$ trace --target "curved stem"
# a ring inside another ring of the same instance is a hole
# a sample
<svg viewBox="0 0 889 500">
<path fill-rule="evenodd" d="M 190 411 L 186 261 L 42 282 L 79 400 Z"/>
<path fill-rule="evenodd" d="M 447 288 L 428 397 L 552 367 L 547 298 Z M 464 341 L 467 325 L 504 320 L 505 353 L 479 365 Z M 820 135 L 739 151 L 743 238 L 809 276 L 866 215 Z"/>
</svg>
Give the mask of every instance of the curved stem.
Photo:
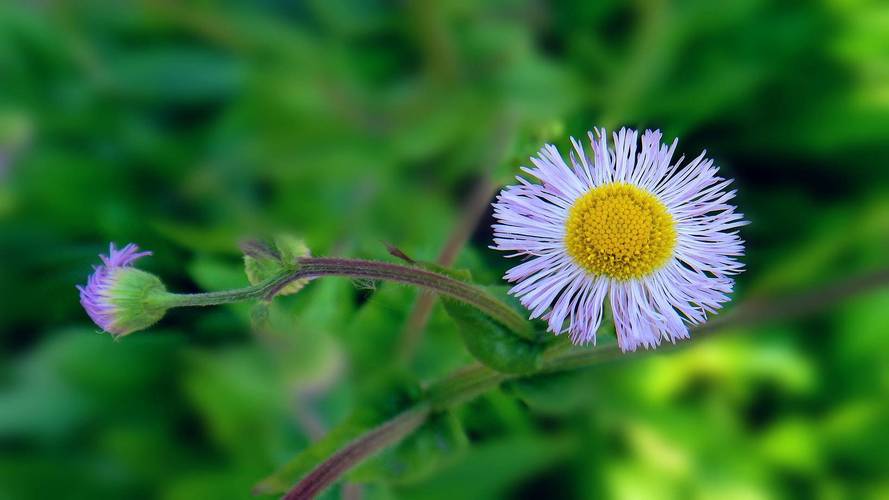
<svg viewBox="0 0 889 500">
<path fill-rule="evenodd" d="M 530 324 L 514 310 L 479 287 L 438 273 L 414 266 L 356 259 L 332 258 L 303 258 L 298 261 L 298 268 L 288 273 L 280 275 L 254 286 L 225 291 L 193 294 L 170 294 L 169 307 L 198 306 L 216 305 L 260 298 L 270 299 L 282 289 L 295 280 L 328 276 L 338 276 L 356 279 L 386 280 L 415 286 L 448 296 L 474 306 L 516 333 L 523 336 L 531 336 Z"/>
<path fill-rule="evenodd" d="M 365 279 L 392 281 L 416 286 L 454 298 L 477 308 L 517 333 L 522 334 L 530 334 L 530 324 L 514 310 L 481 288 L 441 274 L 414 266 L 356 259 L 326 258 L 304 258 L 299 261 L 299 269 L 290 276 L 291 280 L 308 277 L 337 276 Z M 270 291 L 268 295 L 272 296 L 281 288 L 287 285 L 288 281 L 284 281 Z"/>
</svg>

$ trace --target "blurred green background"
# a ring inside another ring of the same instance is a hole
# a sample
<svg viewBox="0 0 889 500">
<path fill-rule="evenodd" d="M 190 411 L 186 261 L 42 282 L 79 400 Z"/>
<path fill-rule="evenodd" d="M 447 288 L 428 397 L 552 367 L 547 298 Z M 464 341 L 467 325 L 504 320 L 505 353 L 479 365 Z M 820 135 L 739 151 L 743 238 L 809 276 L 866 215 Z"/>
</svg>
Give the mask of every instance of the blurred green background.
<svg viewBox="0 0 889 500">
<path fill-rule="evenodd" d="M 746 229 L 748 271 L 739 279 L 736 303 L 753 296 L 787 294 L 886 266 L 889 247 L 889 4 L 876 0 L 764 1 L 426 1 L 342 0 L 233 2 L 12 0 L 0 3 L 0 499 L 248 498 L 251 486 L 361 405 L 370 380 L 405 350 L 403 329 L 417 293 L 387 283 L 370 288 L 341 279 L 320 280 L 274 306 L 280 332 L 251 334 L 248 305 L 174 311 L 156 327 L 115 342 L 88 321 L 75 291 L 109 241 L 136 242 L 156 254 L 142 262 L 176 291 L 211 290 L 246 285 L 237 244 L 243 237 L 287 230 L 303 235 L 315 254 L 388 259 L 383 240 L 415 257 L 435 261 L 457 227 L 468 226 L 469 236 L 454 265 L 471 270 L 478 282 L 495 284 L 510 263 L 489 249 L 491 215 L 462 216 L 475 197 L 489 198 L 547 140 L 563 148 L 593 126 L 660 128 L 689 156 L 705 148 L 739 187 L 738 205 L 753 223 Z M 390 453 L 325 494 L 330 499 L 889 498 L 889 290 L 884 288 L 794 321 L 747 329 L 679 351 L 634 358 L 577 373 L 509 384 L 458 409 L 427 452 L 402 459 Z M 408 364 L 417 381 L 433 380 L 471 361 L 452 323 L 437 304 Z"/>
</svg>

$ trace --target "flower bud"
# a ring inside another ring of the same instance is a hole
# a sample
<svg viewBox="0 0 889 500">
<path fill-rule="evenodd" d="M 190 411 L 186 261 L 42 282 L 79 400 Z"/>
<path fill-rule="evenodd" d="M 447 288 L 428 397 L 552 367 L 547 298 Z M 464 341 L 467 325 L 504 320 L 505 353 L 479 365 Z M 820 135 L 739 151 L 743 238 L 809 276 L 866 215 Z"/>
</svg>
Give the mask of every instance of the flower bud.
<svg viewBox="0 0 889 500">
<path fill-rule="evenodd" d="M 140 252 L 138 247 L 131 243 L 119 250 L 111 243 L 108 255 L 100 255 L 103 264 L 94 267 L 94 271 L 89 277 L 86 285 L 77 287 L 80 293 L 80 302 L 92 320 L 105 331 L 119 337 L 151 326 L 163 317 L 169 305 L 169 295 L 160 279 L 149 273 L 132 267 L 133 262 L 152 253 Z"/>
<path fill-rule="evenodd" d="M 245 271 L 251 285 L 255 285 L 279 275 L 296 270 L 299 266 L 299 259 L 310 255 L 310 250 L 300 238 L 287 234 L 282 234 L 275 237 L 273 245 L 264 242 L 252 241 L 243 244 Z M 310 280 L 306 278 L 292 281 L 280 290 L 276 295 L 289 295 L 298 292 Z"/>
</svg>

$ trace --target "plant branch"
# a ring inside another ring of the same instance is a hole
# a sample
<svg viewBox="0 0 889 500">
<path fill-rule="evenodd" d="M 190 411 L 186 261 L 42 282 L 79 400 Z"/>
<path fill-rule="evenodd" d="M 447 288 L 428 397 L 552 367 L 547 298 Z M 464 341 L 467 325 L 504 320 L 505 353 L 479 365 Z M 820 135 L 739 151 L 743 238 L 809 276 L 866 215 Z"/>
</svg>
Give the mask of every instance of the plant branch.
<svg viewBox="0 0 889 500">
<path fill-rule="evenodd" d="M 284 496 L 284 500 L 304 500 L 312 498 L 336 481 L 341 475 L 352 467 L 371 455 L 399 441 L 421 426 L 426 420 L 430 413 L 430 409 L 428 405 L 421 404 L 403 412 L 392 419 L 368 432 L 343 448 L 322 463 L 300 481 Z"/>
<path fill-rule="evenodd" d="M 531 336 L 530 324 L 513 309 L 479 287 L 444 275 L 415 266 L 357 259 L 331 258 L 303 258 L 298 261 L 298 267 L 294 270 L 277 276 L 256 285 L 232 290 L 192 294 L 167 294 L 164 305 L 171 307 L 204 306 L 224 304 L 254 299 L 264 299 L 269 300 L 290 283 L 299 279 L 335 276 L 363 279 L 391 281 L 416 286 L 429 291 L 446 295 L 475 307 L 519 335 Z"/>
</svg>

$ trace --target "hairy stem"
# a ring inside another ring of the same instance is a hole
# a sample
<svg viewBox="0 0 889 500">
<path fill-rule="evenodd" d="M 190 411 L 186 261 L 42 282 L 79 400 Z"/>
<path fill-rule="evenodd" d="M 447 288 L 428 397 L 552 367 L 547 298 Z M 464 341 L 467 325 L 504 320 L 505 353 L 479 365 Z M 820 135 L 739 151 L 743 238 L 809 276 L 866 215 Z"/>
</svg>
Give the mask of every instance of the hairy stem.
<svg viewBox="0 0 889 500">
<path fill-rule="evenodd" d="M 291 281 L 299 279 L 326 276 L 339 276 L 360 279 L 383 280 L 416 286 L 434 292 L 446 295 L 475 307 L 509 328 L 518 334 L 530 334 L 528 322 L 514 310 L 481 288 L 441 274 L 414 266 L 356 259 L 326 258 L 305 258 L 299 260 L 299 269 L 267 292 L 269 298 Z"/>
<path fill-rule="evenodd" d="M 303 500 L 312 498 L 336 481 L 342 474 L 371 455 L 399 441 L 421 426 L 426 420 L 430 412 L 429 406 L 421 404 L 400 414 L 392 419 L 377 427 L 350 443 L 323 462 L 300 481 L 284 496 L 284 500 Z"/>
<path fill-rule="evenodd" d="M 304 258 L 299 260 L 297 269 L 252 286 L 239 289 L 215 292 L 192 294 L 169 294 L 167 300 L 168 307 L 204 306 L 230 303 L 259 298 L 271 299 L 282 289 L 295 280 L 328 276 L 337 276 L 350 278 L 391 281 L 419 287 L 432 292 L 446 295 L 475 307 L 518 334 L 525 336 L 531 336 L 530 324 L 514 310 L 479 287 L 444 275 L 415 266 L 357 259 L 331 258 Z"/>
</svg>

